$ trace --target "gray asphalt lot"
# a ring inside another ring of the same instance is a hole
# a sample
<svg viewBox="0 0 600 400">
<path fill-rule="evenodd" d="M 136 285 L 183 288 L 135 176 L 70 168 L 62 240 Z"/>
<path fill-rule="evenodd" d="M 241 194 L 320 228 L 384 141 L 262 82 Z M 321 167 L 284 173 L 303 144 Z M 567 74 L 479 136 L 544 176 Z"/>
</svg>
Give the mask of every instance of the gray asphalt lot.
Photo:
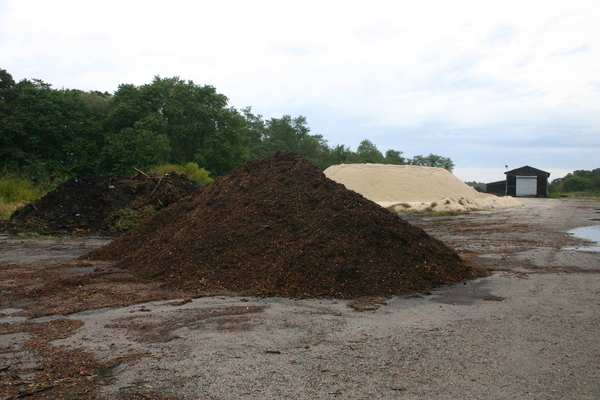
<svg viewBox="0 0 600 400">
<path fill-rule="evenodd" d="M 96 394 L 102 398 L 272 399 L 599 399 L 600 391 L 600 253 L 581 249 L 589 244 L 566 233 L 575 227 L 599 225 L 600 202 L 584 200 L 529 199 L 525 208 L 442 217 L 425 214 L 402 216 L 457 249 L 462 255 L 493 270 L 492 276 L 438 289 L 430 293 L 390 298 L 368 311 L 358 312 L 343 300 L 231 297 L 196 298 L 183 303 L 165 300 L 123 307 L 87 311 L 66 316 L 83 322 L 83 326 L 68 337 L 52 343 L 87 353 L 100 361 L 125 360 L 96 372 L 107 378 Z M 2 340 L 14 340 L 14 348 L 27 339 L 26 335 L 2 335 Z M 23 320 L 7 315 L 1 322 L 15 323 Z M 27 352 L 20 352 L 21 362 L 28 363 Z M 42 321 L 65 316 L 51 316 L 36 320 Z"/>
</svg>

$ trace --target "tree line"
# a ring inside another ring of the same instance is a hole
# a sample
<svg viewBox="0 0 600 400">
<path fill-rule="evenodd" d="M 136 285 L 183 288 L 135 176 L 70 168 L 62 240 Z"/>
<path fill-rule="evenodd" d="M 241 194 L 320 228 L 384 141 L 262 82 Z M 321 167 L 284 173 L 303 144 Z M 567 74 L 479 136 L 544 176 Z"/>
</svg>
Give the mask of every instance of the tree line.
<svg viewBox="0 0 600 400">
<path fill-rule="evenodd" d="M 588 193 L 592 195 L 600 195 L 600 167 L 592 170 L 577 170 L 568 174 L 564 177 L 555 179 L 550 183 L 549 190 L 550 193 Z"/>
<path fill-rule="evenodd" d="M 209 85 L 200 85 L 175 77 L 167 78 L 155 77 L 151 83 L 143 85 L 121 84 L 115 93 L 69 89 L 53 89 L 52 85 L 38 79 L 15 81 L 6 70 L 0 69 L 0 161 L 5 171 L 17 171 L 32 179 L 62 179 L 73 176 L 110 173 L 121 174 L 131 173 L 134 167 L 143 169 L 168 163 L 180 165 L 195 163 L 210 172 L 212 176 L 225 175 L 235 167 L 251 158 L 264 157 L 278 150 L 297 153 L 309 159 L 322 169 L 341 163 L 372 163 L 409 164 L 441 167 L 452 171 L 454 165 L 451 159 L 432 154 L 405 159 L 402 152 L 390 149 L 384 154 L 368 139 L 363 140 L 354 152 L 343 143 L 331 147 L 321 134 L 311 134 L 305 117 L 285 115 L 265 120 L 262 115 L 253 113 L 250 106 L 239 111 L 228 105 L 228 98 Z"/>
</svg>

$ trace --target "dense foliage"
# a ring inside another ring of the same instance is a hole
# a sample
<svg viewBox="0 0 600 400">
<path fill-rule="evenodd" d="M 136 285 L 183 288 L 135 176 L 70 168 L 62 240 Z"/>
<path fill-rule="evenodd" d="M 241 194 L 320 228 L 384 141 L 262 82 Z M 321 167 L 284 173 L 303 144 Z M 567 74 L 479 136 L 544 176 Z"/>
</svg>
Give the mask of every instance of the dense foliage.
<svg viewBox="0 0 600 400">
<path fill-rule="evenodd" d="M 123 83 L 114 94 L 66 89 L 53 89 L 51 85 L 40 80 L 23 80 L 17 83 L 7 71 L 0 69 L 0 162 L 4 172 L 17 172 L 35 181 L 47 180 L 60 181 L 73 176 L 111 173 L 124 174 L 133 173 L 133 167 L 146 170 L 158 165 L 196 165 L 209 172 L 212 177 L 227 174 L 236 166 L 251 158 L 264 157 L 278 150 L 297 153 L 309 159 L 323 170 L 334 163 L 378 163 L 422 165 L 446 168 L 451 171 L 455 165 L 450 159 L 432 154 L 411 159 L 404 158 L 401 151 L 389 150 L 383 155 L 369 139 L 363 140 L 355 151 L 342 144 L 330 147 L 321 134 L 311 134 L 305 117 L 284 115 L 280 118 L 263 119 L 262 115 L 254 115 L 250 107 L 240 111 L 228 106 L 228 98 L 209 85 L 198 85 L 177 77 L 167 78 L 155 77 L 151 83 L 139 86 Z"/>
<path fill-rule="evenodd" d="M 596 196 L 600 195 L 600 168 L 597 168 L 591 171 L 587 170 L 577 170 L 572 173 L 567 174 L 566 177 L 554 179 L 549 186 L 549 192 L 553 194 L 558 194 L 562 193 L 567 194 L 571 194 L 576 193 L 584 195 L 591 195 Z"/>
</svg>

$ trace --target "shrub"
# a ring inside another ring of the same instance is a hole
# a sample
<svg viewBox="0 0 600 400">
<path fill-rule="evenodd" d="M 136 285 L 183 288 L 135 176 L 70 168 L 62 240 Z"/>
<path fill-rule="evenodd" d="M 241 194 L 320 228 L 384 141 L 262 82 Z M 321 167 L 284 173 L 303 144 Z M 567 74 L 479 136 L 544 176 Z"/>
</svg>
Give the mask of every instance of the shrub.
<svg viewBox="0 0 600 400">
<path fill-rule="evenodd" d="M 468 213 L 464 211 L 446 210 L 444 211 L 440 211 L 438 214 L 438 216 L 456 216 L 465 214 Z"/>
<path fill-rule="evenodd" d="M 0 220 L 5 220 L 9 218 L 12 213 L 16 210 L 20 204 L 21 203 L 15 202 L 7 203 L 0 199 Z"/>
<path fill-rule="evenodd" d="M 31 181 L 11 176 L 0 177 L 0 199 L 7 203 L 11 203 L 19 201 L 24 201 L 29 202 L 39 197 L 43 194 L 41 190 L 33 185 Z"/>
<path fill-rule="evenodd" d="M 150 207 L 138 210 L 134 210 L 130 208 L 124 208 L 113 213 L 103 221 L 103 228 L 115 232 L 123 232 L 134 228 L 144 220 L 151 216 L 155 211 Z"/>
<path fill-rule="evenodd" d="M 44 190 L 39 187 L 39 185 L 35 185 L 32 181 L 22 178 L 15 174 L 5 173 L 4 176 L 0 177 L 0 219 L 4 220 L 9 218 L 12 213 L 19 207 L 40 197 L 44 194 Z"/>
<path fill-rule="evenodd" d="M 180 174 L 185 174 L 187 178 L 191 180 L 196 182 L 202 186 L 204 186 L 213 181 L 213 178 L 211 178 L 208 171 L 203 168 L 200 168 L 197 163 L 190 162 L 185 165 L 167 164 L 160 165 L 153 168 L 150 172 L 157 174 L 163 174 L 173 172 Z"/>
<path fill-rule="evenodd" d="M 573 176 L 564 180 L 560 186 L 560 190 L 566 192 L 576 192 L 585 191 L 593 188 L 593 181 L 589 178 L 577 176 Z"/>
</svg>

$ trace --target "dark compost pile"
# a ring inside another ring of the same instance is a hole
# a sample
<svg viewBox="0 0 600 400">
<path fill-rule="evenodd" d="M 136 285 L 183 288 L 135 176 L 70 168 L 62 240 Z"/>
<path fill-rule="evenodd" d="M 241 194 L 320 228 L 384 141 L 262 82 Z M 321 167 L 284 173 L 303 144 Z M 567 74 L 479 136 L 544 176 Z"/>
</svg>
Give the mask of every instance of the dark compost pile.
<svg viewBox="0 0 600 400">
<path fill-rule="evenodd" d="M 474 266 L 460 258 L 456 252 L 424 231 L 405 222 L 396 215 L 326 177 L 314 164 L 294 154 L 279 152 L 264 159 L 253 159 L 238 167 L 227 176 L 214 181 L 197 194 L 182 200 L 154 215 L 139 226 L 108 245 L 83 256 L 89 259 L 118 260 L 117 265 L 146 278 L 162 281 L 175 288 L 205 292 L 218 291 L 248 295 L 296 297 L 323 297 L 352 298 L 364 296 L 383 296 L 428 290 L 433 287 L 487 275 L 487 271 Z"/>
<path fill-rule="evenodd" d="M 5 224 L 3 231 L 26 231 L 44 233 L 117 233 L 128 230 L 155 212 L 183 198 L 200 190 L 201 186 L 182 175 L 170 173 L 163 175 L 140 175 L 134 176 L 96 175 L 70 179 L 39 199 L 16 210 Z"/>
</svg>

